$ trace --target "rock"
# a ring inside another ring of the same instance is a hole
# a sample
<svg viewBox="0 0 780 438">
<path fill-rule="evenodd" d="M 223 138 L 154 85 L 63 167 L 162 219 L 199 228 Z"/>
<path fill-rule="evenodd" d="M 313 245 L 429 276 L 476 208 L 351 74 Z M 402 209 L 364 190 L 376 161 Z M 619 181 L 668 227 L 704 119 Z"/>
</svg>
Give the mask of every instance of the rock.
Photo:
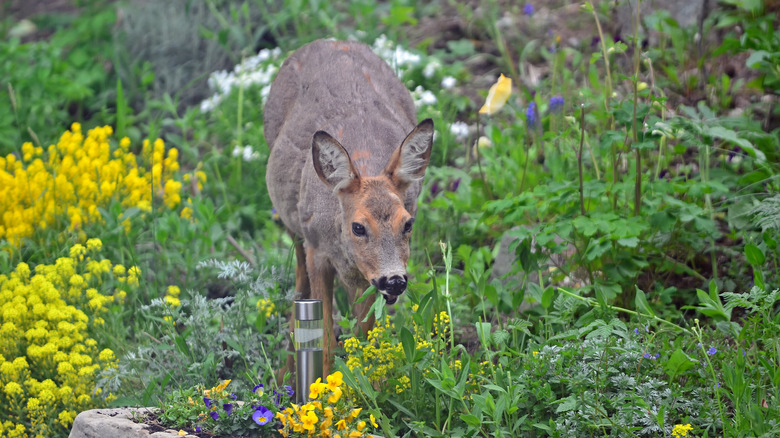
<svg viewBox="0 0 780 438">
<path fill-rule="evenodd" d="M 107 437 L 116 438 L 163 438 L 180 437 L 175 430 L 153 432 L 148 429 L 148 425 L 134 422 L 132 419 L 134 415 L 141 415 L 152 412 L 156 412 L 157 408 L 118 408 L 114 409 L 98 409 L 81 412 L 76 418 L 68 438 L 103 438 Z M 193 435 L 185 435 L 190 438 L 197 438 Z"/>
</svg>

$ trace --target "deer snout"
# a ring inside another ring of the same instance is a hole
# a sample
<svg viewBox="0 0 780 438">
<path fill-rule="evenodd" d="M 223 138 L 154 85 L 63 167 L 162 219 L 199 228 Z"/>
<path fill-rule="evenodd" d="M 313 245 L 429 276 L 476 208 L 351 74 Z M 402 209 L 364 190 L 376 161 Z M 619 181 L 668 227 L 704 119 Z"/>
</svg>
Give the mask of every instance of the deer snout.
<svg viewBox="0 0 780 438">
<path fill-rule="evenodd" d="M 407 276 L 394 275 L 390 277 L 385 276 L 381 277 L 377 280 L 373 280 L 372 282 L 376 288 L 385 293 L 395 297 L 401 295 L 405 291 L 407 283 Z"/>
</svg>

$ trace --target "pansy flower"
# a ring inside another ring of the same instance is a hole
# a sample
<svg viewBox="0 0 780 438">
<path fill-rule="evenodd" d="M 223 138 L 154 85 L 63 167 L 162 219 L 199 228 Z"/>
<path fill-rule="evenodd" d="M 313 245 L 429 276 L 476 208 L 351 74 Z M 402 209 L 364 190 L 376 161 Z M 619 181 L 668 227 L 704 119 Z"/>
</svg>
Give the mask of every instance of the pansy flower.
<svg viewBox="0 0 780 438">
<path fill-rule="evenodd" d="M 264 406 L 260 406 L 260 407 L 256 409 L 252 416 L 252 418 L 257 424 L 262 426 L 266 424 L 272 420 L 274 416 L 273 412 Z"/>
</svg>

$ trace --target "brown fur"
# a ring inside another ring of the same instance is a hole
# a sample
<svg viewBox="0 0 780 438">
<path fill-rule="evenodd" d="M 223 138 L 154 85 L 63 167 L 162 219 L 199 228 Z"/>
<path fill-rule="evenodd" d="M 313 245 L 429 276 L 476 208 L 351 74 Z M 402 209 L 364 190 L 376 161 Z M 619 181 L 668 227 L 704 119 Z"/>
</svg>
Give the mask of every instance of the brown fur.
<svg viewBox="0 0 780 438">
<path fill-rule="evenodd" d="M 333 281 L 336 276 L 345 288 L 352 303 L 372 283 L 381 284 L 381 279 L 405 278 L 409 254 L 410 233 L 405 228 L 414 217 L 421 184 L 431 153 L 433 125 L 429 119 L 415 126 L 416 114 L 410 94 L 388 66 L 362 43 L 320 40 L 302 47 L 285 61 L 272 86 L 265 109 L 264 132 L 271 151 L 266 176 L 268 191 L 284 225 L 296 239 L 296 288 L 301 298 L 322 298 L 326 332 L 324 372 L 329 373 L 331 362 L 330 349 L 334 344 L 332 315 Z M 352 306 L 354 314 L 362 321 L 373 302 L 373 298 Z M 365 236 L 354 235 L 353 222 L 364 226 Z M 360 326 L 364 333 L 373 326 L 373 318 Z M 396 295 L 381 291 L 391 301 Z"/>
</svg>

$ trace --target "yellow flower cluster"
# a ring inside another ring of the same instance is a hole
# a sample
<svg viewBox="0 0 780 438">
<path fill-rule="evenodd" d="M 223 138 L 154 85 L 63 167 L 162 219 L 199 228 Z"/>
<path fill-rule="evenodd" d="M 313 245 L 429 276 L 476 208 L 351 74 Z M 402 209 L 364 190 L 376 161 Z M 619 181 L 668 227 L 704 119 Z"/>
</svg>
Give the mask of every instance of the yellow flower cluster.
<svg viewBox="0 0 780 438">
<path fill-rule="evenodd" d="M 152 187 L 167 208 L 176 208 L 181 201 L 181 182 L 172 179 L 179 169 L 178 150 L 171 148 L 166 155 L 163 141 L 158 139 L 151 143 L 147 140 L 143 144 L 143 163 L 139 163 L 136 156 L 129 151 L 130 143 L 128 138 L 122 138 L 112 152 L 110 142 L 113 131 L 110 126 L 93 128 L 84 136 L 79 124 L 75 123 L 61 137 L 57 145 L 50 145 L 46 151 L 29 143 L 22 144 L 20 161 L 14 153 L 0 159 L 0 240 L 5 239 L 13 246 L 18 246 L 23 238 L 32 236 L 35 231 L 50 228 L 65 229 L 78 229 L 89 223 L 99 223 L 103 221 L 100 211 L 114 201 L 119 202 L 124 208 L 136 207 L 143 211 L 150 211 L 152 207 Z M 129 228 L 129 221 L 124 226 Z"/>
<path fill-rule="evenodd" d="M 282 411 L 278 412 L 276 416 L 283 425 L 279 432 L 283 437 L 308 437 L 353 438 L 370 437 L 367 430 L 367 422 L 359 417 L 363 408 L 354 408 L 343 396 L 343 374 L 338 371 L 326 377 L 326 383 L 319 379 L 310 385 L 310 397 L 312 401 L 301 406 L 294 404 Z M 372 415 L 368 418 L 374 429 L 379 427 L 376 422 L 376 418 Z"/>
<path fill-rule="evenodd" d="M 260 298 L 257 303 L 257 308 L 260 313 L 264 314 L 266 318 L 270 318 L 273 314 L 275 310 L 275 306 L 274 302 L 270 299 L 266 298 Z"/>
<path fill-rule="evenodd" d="M 88 334 L 104 322 L 103 318 L 113 301 L 124 299 L 125 291 L 118 290 L 112 295 L 104 294 L 107 284 L 115 284 L 122 289 L 138 283 L 139 269 L 131 268 L 128 274 L 122 265 L 112 266 L 111 261 L 94 259 L 102 246 L 100 239 L 88 239 L 86 245 L 76 244 L 70 250 L 70 257 L 59 258 L 51 265 L 41 264 L 32 269 L 25 263 L 19 263 L 9 275 L 0 275 L 0 436 L 19 437 L 55 436 L 66 433 L 78 412 L 96 407 L 115 398 L 112 394 L 101 394 L 101 389 L 96 387 L 97 378 L 103 372 L 117 368 L 117 360 L 112 350 L 99 348 L 97 341 Z"/>
<path fill-rule="evenodd" d="M 687 437 L 689 432 L 694 428 L 689 424 L 681 425 L 683 424 L 678 424 L 676 425 L 675 425 L 672 431 L 672 437 L 675 438 L 680 438 Z"/>
</svg>

